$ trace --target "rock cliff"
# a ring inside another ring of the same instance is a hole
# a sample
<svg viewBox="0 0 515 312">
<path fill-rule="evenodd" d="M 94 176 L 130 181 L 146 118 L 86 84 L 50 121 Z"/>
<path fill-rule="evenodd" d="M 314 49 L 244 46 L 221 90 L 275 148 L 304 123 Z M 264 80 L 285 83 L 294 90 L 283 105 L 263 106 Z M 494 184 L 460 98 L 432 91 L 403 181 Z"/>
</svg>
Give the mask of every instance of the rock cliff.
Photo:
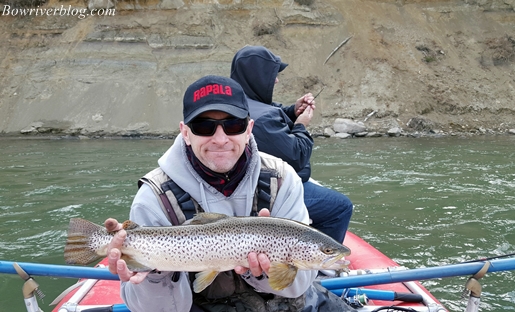
<svg viewBox="0 0 515 312">
<path fill-rule="evenodd" d="M 290 103 L 305 93 L 324 90 L 317 99 L 316 116 L 312 123 L 312 132 L 319 132 L 340 118 L 363 122 L 368 131 L 386 132 L 393 127 L 408 132 L 505 132 L 515 127 L 514 71 L 515 51 L 515 23 L 514 0 L 417 1 L 389 0 L 380 1 L 346 0 L 42 0 L 12 1 L 0 0 L 0 133 L 7 135 L 54 133 L 66 135 L 97 135 L 158 136 L 175 134 L 182 116 L 182 95 L 188 84 L 206 74 L 228 75 L 233 54 L 244 45 L 265 45 L 290 65 L 280 76 L 274 98 L 277 102 Z"/>
</svg>

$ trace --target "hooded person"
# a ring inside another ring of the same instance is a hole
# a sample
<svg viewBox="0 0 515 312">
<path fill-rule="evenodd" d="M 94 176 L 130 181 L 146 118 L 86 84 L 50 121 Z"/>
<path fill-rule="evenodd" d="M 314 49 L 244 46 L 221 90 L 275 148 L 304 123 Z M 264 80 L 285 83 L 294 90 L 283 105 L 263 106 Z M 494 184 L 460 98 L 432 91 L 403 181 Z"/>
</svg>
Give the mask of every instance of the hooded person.
<svg viewBox="0 0 515 312">
<path fill-rule="evenodd" d="M 302 180 L 304 188 L 304 198 L 313 226 L 340 242 L 343 242 L 353 211 L 353 205 L 348 197 L 340 193 L 317 184 L 311 178 L 311 169 L 310 160 L 314 145 L 314 141 L 307 129 L 313 115 L 315 104 L 313 95 L 309 93 L 299 98 L 293 105 L 287 106 L 274 102 L 273 97 L 274 86 L 278 81 L 278 74 L 288 66 L 282 59 L 263 46 L 245 46 L 234 54 L 231 66 L 231 78 L 241 85 L 247 97 L 249 106 L 250 116 L 254 121 L 253 134 L 259 150 L 268 154 L 281 158 L 293 167 Z"/>
</svg>

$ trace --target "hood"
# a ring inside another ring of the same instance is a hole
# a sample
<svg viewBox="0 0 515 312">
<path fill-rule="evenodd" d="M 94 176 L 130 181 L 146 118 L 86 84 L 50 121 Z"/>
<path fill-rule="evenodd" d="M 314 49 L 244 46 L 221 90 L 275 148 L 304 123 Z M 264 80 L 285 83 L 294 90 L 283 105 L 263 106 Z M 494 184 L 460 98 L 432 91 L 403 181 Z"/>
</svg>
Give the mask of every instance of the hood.
<svg viewBox="0 0 515 312">
<path fill-rule="evenodd" d="M 266 48 L 262 46 L 245 46 L 236 53 L 232 61 L 231 68 L 231 78 L 238 82 L 242 87 L 246 95 L 251 99 L 267 104 L 271 104 L 274 87 L 276 78 L 279 72 L 288 65 L 281 62 L 281 58 L 275 55 Z"/>
</svg>

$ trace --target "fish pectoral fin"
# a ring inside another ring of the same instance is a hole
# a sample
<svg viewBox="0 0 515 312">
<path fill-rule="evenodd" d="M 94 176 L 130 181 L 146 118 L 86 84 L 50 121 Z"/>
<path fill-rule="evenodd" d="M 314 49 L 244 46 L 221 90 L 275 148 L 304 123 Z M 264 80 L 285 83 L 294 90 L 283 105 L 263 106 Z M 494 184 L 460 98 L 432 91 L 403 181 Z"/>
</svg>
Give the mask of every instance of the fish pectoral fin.
<svg viewBox="0 0 515 312">
<path fill-rule="evenodd" d="M 194 216 L 189 223 L 190 224 L 195 225 L 199 225 L 212 223 L 229 217 L 228 215 L 217 213 L 207 213 L 203 212 L 205 213 L 199 213 Z"/>
<path fill-rule="evenodd" d="M 296 277 L 298 269 L 292 265 L 283 263 L 273 262 L 268 273 L 269 283 L 272 289 L 277 290 L 281 290 L 291 285 Z"/>
<path fill-rule="evenodd" d="M 146 266 L 140 263 L 128 255 L 122 254 L 121 259 L 125 261 L 127 265 L 128 269 L 134 272 L 145 272 L 153 270 L 153 269 Z"/>
<path fill-rule="evenodd" d="M 195 293 L 199 293 L 207 287 L 212 283 L 219 273 L 218 271 L 201 271 L 203 272 L 199 272 L 195 275 L 195 279 L 193 284 L 193 288 Z"/>
</svg>

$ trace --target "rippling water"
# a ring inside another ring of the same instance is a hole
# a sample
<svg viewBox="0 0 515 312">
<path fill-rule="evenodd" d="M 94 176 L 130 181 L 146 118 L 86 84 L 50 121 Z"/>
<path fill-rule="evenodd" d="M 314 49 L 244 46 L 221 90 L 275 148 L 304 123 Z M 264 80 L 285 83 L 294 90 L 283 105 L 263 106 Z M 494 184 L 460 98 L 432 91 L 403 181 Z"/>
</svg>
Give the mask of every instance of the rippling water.
<svg viewBox="0 0 515 312">
<path fill-rule="evenodd" d="M 515 222 L 515 136 L 464 138 L 378 138 L 345 140 L 317 139 L 313 159 L 313 177 L 322 183 L 348 195 L 355 204 L 355 211 L 350 229 L 403 266 L 414 268 L 451 264 L 474 259 L 514 252 L 515 233 L 512 229 Z M 62 253 L 69 217 L 83 217 L 101 224 L 108 216 L 125 220 L 136 189 L 137 178 L 156 166 L 158 157 L 172 144 L 171 140 L 23 140 L 1 139 L 0 147 L 0 259 L 11 261 L 64 264 Z M 515 310 L 515 285 L 513 272 L 488 273 L 481 281 L 483 288 L 481 311 L 500 311 Z M 452 311 L 465 311 L 466 302 L 459 298 L 468 276 L 424 281 L 424 285 Z M 23 281 L 15 275 L 0 274 L 0 311 L 25 311 L 21 289 Z M 35 277 L 46 296 L 40 307 L 46 312 L 52 309 L 47 305 L 64 289 L 76 281 L 69 279 Z"/>
</svg>

